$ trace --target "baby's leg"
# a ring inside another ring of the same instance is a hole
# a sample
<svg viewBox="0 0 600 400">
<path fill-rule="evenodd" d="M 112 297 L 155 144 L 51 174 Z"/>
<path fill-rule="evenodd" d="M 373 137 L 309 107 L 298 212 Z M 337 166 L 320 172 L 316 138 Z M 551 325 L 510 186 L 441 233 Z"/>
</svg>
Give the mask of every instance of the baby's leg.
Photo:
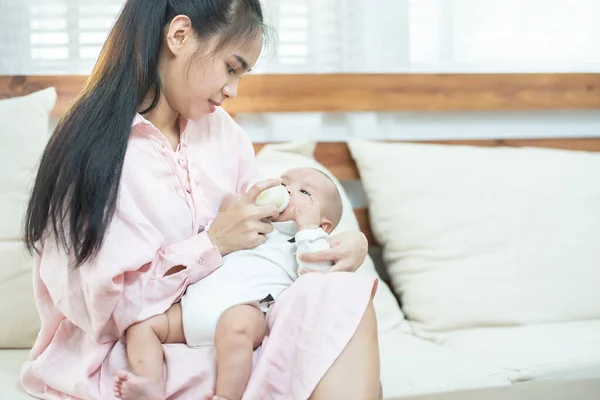
<svg viewBox="0 0 600 400">
<path fill-rule="evenodd" d="M 115 382 L 115 397 L 125 400 L 146 399 L 165 399 L 163 369 L 163 343 L 185 343 L 181 318 L 181 307 L 179 303 L 172 305 L 165 313 L 133 325 L 126 330 L 127 343 L 127 353 L 132 373 L 125 371 L 118 371 Z"/>
<path fill-rule="evenodd" d="M 251 305 L 236 305 L 225 311 L 218 322 L 215 334 L 215 345 L 217 353 L 217 373 L 216 396 L 230 400 L 240 400 L 249 380 L 252 364 L 253 350 L 261 344 L 265 334 L 265 318 L 263 312 Z"/>
</svg>

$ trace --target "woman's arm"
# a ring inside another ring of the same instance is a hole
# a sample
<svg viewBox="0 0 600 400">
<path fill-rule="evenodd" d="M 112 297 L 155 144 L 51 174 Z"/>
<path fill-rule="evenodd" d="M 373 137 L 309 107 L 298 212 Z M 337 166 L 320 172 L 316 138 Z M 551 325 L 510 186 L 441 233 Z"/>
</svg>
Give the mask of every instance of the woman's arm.
<svg viewBox="0 0 600 400">
<path fill-rule="evenodd" d="M 238 157 L 238 173 L 236 189 L 236 193 L 239 195 L 243 195 L 249 188 L 250 183 L 258 181 L 260 174 L 260 168 L 254 149 L 253 144 L 240 127 L 236 124 L 234 128 L 237 136 L 236 142 L 238 147 L 237 151 Z"/>
<path fill-rule="evenodd" d="M 320 262 L 331 261 L 335 265 L 327 272 L 345 271 L 350 272 L 354 272 L 362 265 L 366 258 L 368 250 L 368 242 L 365 235 L 361 232 L 357 231 L 346 231 L 330 237 L 328 241 L 331 247 L 330 249 L 312 253 L 307 253 L 300 256 L 300 259 L 305 262 Z"/>
<path fill-rule="evenodd" d="M 121 337 L 125 329 L 133 324 L 163 312 L 180 297 L 188 284 L 195 282 L 209 274 L 222 264 L 222 256 L 204 232 L 165 247 L 164 239 L 158 230 L 139 214 L 125 214 L 119 209 L 115 214 L 100 251 L 94 259 L 75 269 L 72 255 L 66 253 L 50 239 L 46 240 L 42 253 L 38 257 L 40 277 L 53 301 L 64 316 L 100 343 L 111 342 Z M 182 265 L 184 270 L 165 276 L 171 269 Z M 121 196 L 126 195 L 124 187 Z M 127 207 L 135 207 L 131 202 Z"/>
</svg>

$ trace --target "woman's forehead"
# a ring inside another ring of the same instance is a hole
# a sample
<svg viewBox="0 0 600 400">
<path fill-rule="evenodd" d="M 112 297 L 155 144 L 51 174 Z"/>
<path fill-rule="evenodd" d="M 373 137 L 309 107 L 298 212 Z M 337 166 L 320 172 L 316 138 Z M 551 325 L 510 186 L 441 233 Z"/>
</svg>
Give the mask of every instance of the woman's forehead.
<svg viewBox="0 0 600 400">
<path fill-rule="evenodd" d="M 262 35 L 257 35 L 256 37 L 243 40 L 235 40 L 224 47 L 222 51 L 225 55 L 235 57 L 240 57 L 246 62 L 249 69 L 253 68 L 258 59 L 259 58 L 263 48 Z"/>
</svg>

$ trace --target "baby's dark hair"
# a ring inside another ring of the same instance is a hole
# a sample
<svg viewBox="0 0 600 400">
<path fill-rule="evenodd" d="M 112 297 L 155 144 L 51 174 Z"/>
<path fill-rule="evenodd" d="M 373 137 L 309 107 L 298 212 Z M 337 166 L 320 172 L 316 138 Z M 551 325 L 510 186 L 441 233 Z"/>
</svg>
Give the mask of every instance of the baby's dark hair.
<svg viewBox="0 0 600 400">
<path fill-rule="evenodd" d="M 333 226 L 332 230 L 336 228 L 340 222 L 343 214 L 343 203 L 341 194 L 337 185 L 330 175 L 319 169 L 313 167 L 313 169 L 329 179 L 335 189 L 326 207 L 330 215 L 326 216 L 331 220 Z"/>
</svg>

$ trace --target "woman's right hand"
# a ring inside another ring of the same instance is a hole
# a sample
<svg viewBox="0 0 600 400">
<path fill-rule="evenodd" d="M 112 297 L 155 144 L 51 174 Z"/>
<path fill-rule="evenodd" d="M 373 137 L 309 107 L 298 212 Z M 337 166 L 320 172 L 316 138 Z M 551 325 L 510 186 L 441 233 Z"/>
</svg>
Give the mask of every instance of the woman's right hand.
<svg viewBox="0 0 600 400">
<path fill-rule="evenodd" d="M 264 220 L 268 218 L 276 218 L 279 214 L 278 206 L 272 205 L 256 206 L 256 200 L 263 191 L 281 184 L 281 179 L 271 179 L 256 183 L 247 193 L 241 196 L 231 196 L 224 199 L 220 211 L 208 229 L 207 234 L 212 243 L 223 256 L 235 251 L 253 248 L 264 243 L 266 239 L 265 235 L 273 230 L 272 224 Z"/>
</svg>

